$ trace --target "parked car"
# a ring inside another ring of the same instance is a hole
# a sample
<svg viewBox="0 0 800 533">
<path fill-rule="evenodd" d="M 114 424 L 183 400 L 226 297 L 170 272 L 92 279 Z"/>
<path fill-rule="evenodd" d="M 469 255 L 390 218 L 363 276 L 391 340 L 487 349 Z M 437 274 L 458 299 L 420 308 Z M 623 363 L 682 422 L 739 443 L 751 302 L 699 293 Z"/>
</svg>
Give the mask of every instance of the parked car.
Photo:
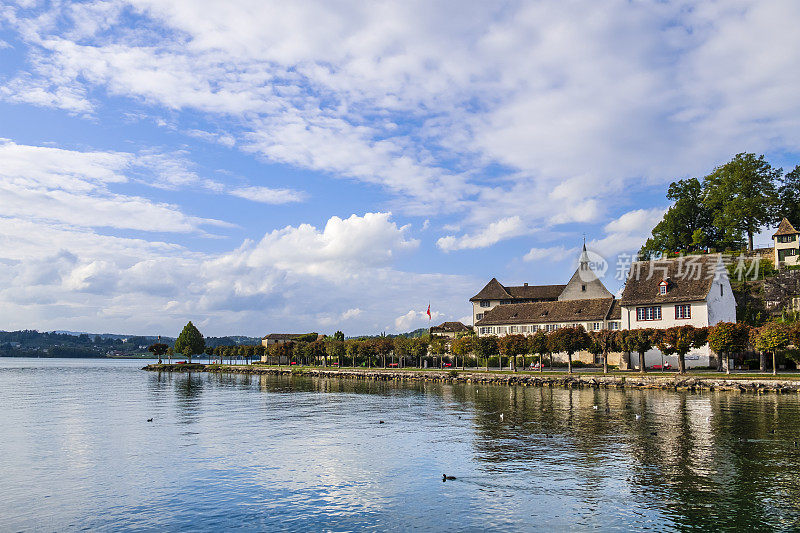
<svg viewBox="0 0 800 533">
<path fill-rule="evenodd" d="M 447 368 L 452 367 L 452 363 L 447 362 L 443 364 L 443 367 Z"/>
<path fill-rule="evenodd" d="M 398 367 L 398 363 L 389 363 L 388 366 L 393 368 Z"/>
<path fill-rule="evenodd" d="M 663 366 L 663 370 L 670 370 L 673 368 L 672 367 L 669 363 L 665 363 Z M 662 365 L 660 364 L 656 364 L 658 365 L 653 365 L 651 368 L 654 370 L 662 370 Z"/>
</svg>

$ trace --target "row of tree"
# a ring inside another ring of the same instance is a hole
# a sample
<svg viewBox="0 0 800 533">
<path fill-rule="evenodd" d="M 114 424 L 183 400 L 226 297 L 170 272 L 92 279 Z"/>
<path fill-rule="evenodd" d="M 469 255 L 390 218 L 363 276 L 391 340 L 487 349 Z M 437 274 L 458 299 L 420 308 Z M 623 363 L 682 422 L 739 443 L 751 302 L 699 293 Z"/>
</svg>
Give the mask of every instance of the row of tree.
<svg viewBox="0 0 800 533">
<path fill-rule="evenodd" d="M 326 366 L 423 366 L 425 361 L 441 365 L 446 358 L 463 367 L 483 362 L 488 370 L 490 360 L 496 358 L 502 368 L 504 359 L 515 372 L 520 362 L 524 368 L 527 356 L 538 357 L 540 372 L 547 360 L 552 368 L 553 354 L 566 353 L 568 373 L 573 371 L 573 354 L 586 351 L 602 358 L 604 372 L 608 372 L 608 355 L 613 352 L 638 355 L 640 372 L 646 372 L 645 353 L 656 347 L 664 356 L 677 355 L 681 374 L 686 370 L 685 356 L 694 348 L 699 348 L 707 344 L 719 355 L 719 369 L 730 372 L 730 360 L 751 351 L 759 354 L 761 371 L 766 369 L 766 356 L 772 354 L 773 374 L 776 370 L 776 357 L 791 346 L 800 346 L 800 323 L 788 324 L 773 322 L 758 328 L 741 323 L 722 322 L 712 327 L 698 328 L 687 325 L 665 329 L 605 330 L 588 333 L 581 326 L 560 328 L 548 333 L 541 331 L 529 336 L 517 335 L 477 337 L 470 335 L 450 340 L 440 337 L 380 337 L 344 340 L 338 335 L 329 338 L 297 340 L 274 344 L 268 348 L 260 344 L 204 347 L 193 333 L 181 334 L 173 347 L 158 342 L 149 349 L 158 357 L 180 353 L 187 357 L 203 354 L 221 363 L 262 359 L 271 364 L 322 364 Z"/>
<path fill-rule="evenodd" d="M 752 153 L 739 153 L 729 162 L 716 168 L 701 180 L 696 178 L 688 178 L 671 183 L 666 197 L 673 202 L 640 251 L 640 256 L 646 258 L 665 252 L 670 253 L 741 249 L 746 242 L 748 249 L 753 250 L 753 238 L 764 226 L 776 226 L 785 216 L 796 227 L 800 227 L 800 165 L 784 175 L 782 168 L 773 168 L 762 155 L 758 156 Z"/>
</svg>

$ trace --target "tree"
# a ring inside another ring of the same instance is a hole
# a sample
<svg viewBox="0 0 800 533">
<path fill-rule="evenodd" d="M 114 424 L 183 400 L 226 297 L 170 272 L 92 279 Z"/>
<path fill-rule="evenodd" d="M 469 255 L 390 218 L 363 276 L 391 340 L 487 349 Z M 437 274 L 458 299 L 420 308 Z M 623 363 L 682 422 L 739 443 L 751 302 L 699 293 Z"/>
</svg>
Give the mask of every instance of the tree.
<svg viewBox="0 0 800 533">
<path fill-rule="evenodd" d="M 329 356 L 337 360 L 337 365 L 340 369 L 342 365 L 342 358 L 346 353 L 345 345 L 344 341 L 336 338 L 336 335 L 334 335 L 334 339 L 326 343 L 326 351 Z"/>
<path fill-rule="evenodd" d="M 457 356 L 461 357 L 462 361 L 462 368 L 465 368 L 465 360 L 468 355 L 474 351 L 475 347 L 475 341 L 476 337 L 472 336 L 463 336 L 453 340 L 451 348 L 452 352 Z"/>
<path fill-rule="evenodd" d="M 797 165 L 793 170 L 785 175 L 780 181 L 778 189 L 778 200 L 777 219 L 781 219 L 785 216 L 795 228 L 800 227 L 800 165 Z"/>
<path fill-rule="evenodd" d="M 184 328 L 176 340 L 174 348 L 175 352 L 181 353 L 187 357 L 191 363 L 192 354 L 200 354 L 204 353 L 205 345 L 205 341 L 202 335 L 196 327 L 189 321 Z"/>
<path fill-rule="evenodd" d="M 748 250 L 753 250 L 753 236 L 766 224 L 775 222 L 775 202 L 777 194 L 775 182 L 782 174 L 782 169 L 774 169 L 765 159 L 763 155 L 757 156 L 752 153 L 739 153 L 729 162 L 715 169 L 704 181 L 705 204 L 714 214 L 714 225 L 724 231 L 725 235 L 731 237 L 742 233 L 747 235 Z"/>
<path fill-rule="evenodd" d="M 150 352 L 159 359 L 159 363 L 161 362 L 162 356 L 166 354 L 169 347 L 167 344 L 161 343 L 154 343 L 148 347 L 148 351 Z"/>
<path fill-rule="evenodd" d="M 525 336 L 518 334 L 513 334 L 511 335 L 507 335 L 499 339 L 499 349 L 501 353 L 507 357 L 509 357 L 512 362 L 513 371 L 517 372 L 516 357 L 520 354 L 524 354 L 527 350 L 527 344 Z"/>
<path fill-rule="evenodd" d="M 382 360 L 382 367 L 385 368 L 387 367 L 386 356 L 393 350 L 394 344 L 391 338 L 383 337 L 375 338 L 374 343 L 377 353 L 381 356 Z"/>
<path fill-rule="evenodd" d="M 641 329 L 627 330 L 622 337 L 623 349 L 630 352 L 637 352 L 639 356 L 640 373 L 646 372 L 645 353 L 654 347 L 654 337 L 653 330 L 646 328 Z"/>
<path fill-rule="evenodd" d="M 475 351 L 478 356 L 485 358 L 486 369 L 488 372 L 489 357 L 498 354 L 498 338 L 495 336 L 485 336 L 481 337 L 478 337 L 475 347 Z"/>
<path fill-rule="evenodd" d="M 422 358 L 426 356 L 428 352 L 429 346 L 429 339 L 424 337 L 414 338 L 410 344 L 411 352 L 412 357 L 415 357 L 419 362 L 419 366 L 422 367 Z"/>
<path fill-rule="evenodd" d="M 667 198 L 674 202 L 657 225 L 652 229 L 652 237 L 648 239 L 639 253 L 644 258 L 649 258 L 661 252 L 678 252 L 682 250 L 696 251 L 701 249 L 706 250 L 714 243 L 718 236 L 713 224 L 713 215 L 703 202 L 703 186 L 697 178 L 687 178 L 670 184 L 667 194 Z"/>
<path fill-rule="evenodd" d="M 608 330 L 601 330 L 591 334 L 592 342 L 589 351 L 596 355 L 602 355 L 603 359 L 603 373 L 608 374 L 608 354 L 617 348 L 617 338 L 616 331 Z"/>
<path fill-rule="evenodd" d="M 566 352 L 568 357 L 568 373 L 572 374 L 572 355 L 581 350 L 586 350 L 590 347 L 591 339 L 588 334 L 581 325 L 576 327 L 566 327 L 560 328 L 550 334 L 550 337 L 554 351 Z"/>
<path fill-rule="evenodd" d="M 710 328 L 708 335 L 708 343 L 711 349 L 719 355 L 721 362 L 724 355 L 726 373 L 730 374 L 730 355 L 741 353 L 748 348 L 749 340 L 749 327 L 744 323 L 719 322 L 714 326 Z"/>
<path fill-rule="evenodd" d="M 345 339 L 344 333 L 342 331 L 338 330 L 333 335 L 334 340 L 340 341 L 344 341 Z"/>
<path fill-rule="evenodd" d="M 679 373 L 684 375 L 686 370 L 685 357 L 692 348 L 699 348 L 703 346 L 707 343 L 708 335 L 708 328 L 699 328 L 689 325 L 670 327 L 663 332 L 660 342 L 667 346 L 669 351 L 678 355 Z"/>
<path fill-rule="evenodd" d="M 548 341 L 548 335 L 543 331 L 539 330 L 534 334 L 527 338 L 527 345 L 528 353 L 539 355 L 539 371 L 543 373 L 543 357 L 546 353 L 548 355 L 551 353 Z"/>
<path fill-rule="evenodd" d="M 446 351 L 447 347 L 447 343 L 443 337 L 436 336 L 432 336 L 429 343 L 431 354 L 435 356 L 442 356 Z"/>
<path fill-rule="evenodd" d="M 771 322 L 762 327 L 758 332 L 755 342 L 755 348 L 761 352 L 772 353 L 773 375 L 777 374 L 776 359 L 776 353 L 785 349 L 788 345 L 790 341 L 788 329 L 785 325 L 777 322 Z"/>
</svg>

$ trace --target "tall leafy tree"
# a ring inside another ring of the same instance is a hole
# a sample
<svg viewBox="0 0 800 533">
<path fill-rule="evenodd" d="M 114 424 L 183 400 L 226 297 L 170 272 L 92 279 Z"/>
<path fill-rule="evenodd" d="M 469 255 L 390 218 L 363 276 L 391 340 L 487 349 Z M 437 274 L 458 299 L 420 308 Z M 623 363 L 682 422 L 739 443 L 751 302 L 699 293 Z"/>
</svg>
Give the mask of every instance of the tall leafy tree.
<svg viewBox="0 0 800 533">
<path fill-rule="evenodd" d="M 528 353 L 539 355 L 539 371 L 543 373 L 543 358 L 544 354 L 549 356 L 551 352 L 547 334 L 544 331 L 540 330 L 539 331 L 527 338 L 528 346 Z"/>
<path fill-rule="evenodd" d="M 191 355 L 204 353 L 205 345 L 205 341 L 203 336 L 190 320 L 184 328 L 176 340 L 174 347 L 174 351 L 185 355 L 191 363 Z"/>
<path fill-rule="evenodd" d="M 778 189 L 778 207 L 777 214 L 779 219 L 786 217 L 795 228 L 800 228 L 800 165 L 797 165 L 793 170 L 785 175 L 780 181 Z"/>
<path fill-rule="evenodd" d="M 517 355 L 524 354 L 527 349 L 527 344 L 525 336 L 518 334 L 512 334 L 500 338 L 499 345 L 500 352 L 512 361 L 513 371 L 517 371 L 516 359 Z"/>
<path fill-rule="evenodd" d="M 645 354 L 648 350 L 652 349 L 655 344 L 656 338 L 652 329 L 643 328 L 623 331 L 620 337 L 622 346 L 624 350 L 631 353 L 636 352 L 639 356 L 639 369 L 641 373 L 646 373 Z"/>
<path fill-rule="evenodd" d="M 739 234 L 747 235 L 748 250 L 753 250 L 753 237 L 764 225 L 775 222 L 776 212 L 775 208 L 777 196 L 776 181 L 782 174 L 782 169 L 774 169 L 765 159 L 763 155 L 757 156 L 752 153 L 739 153 L 729 162 L 717 168 L 704 179 L 705 205 L 714 213 L 714 225 L 722 229 L 726 237 L 732 239 Z"/>
<path fill-rule="evenodd" d="M 485 358 L 486 371 L 488 371 L 489 358 L 494 355 L 498 355 L 498 338 L 495 336 L 484 336 L 477 339 L 475 349 L 477 356 Z"/>
<path fill-rule="evenodd" d="M 650 237 L 640 251 L 640 256 L 648 258 L 659 252 L 676 252 L 682 250 L 696 251 L 700 249 L 707 249 L 715 243 L 719 236 L 718 231 L 713 225 L 713 215 L 703 201 L 704 192 L 701 182 L 696 178 L 689 178 L 670 183 L 666 197 L 674 203 L 664 215 L 662 219 L 654 228 Z"/>
<path fill-rule="evenodd" d="M 590 348 L 590 352 L 596 355 L 602 355 L 603 359 L 603 372 L 604 374 L 608 373 L 608 353 L 617 349 L 617 336 L 616 331 L 608 330 L 600 330 L 591 334 L 592 340 Z"/>
<path fill-rule="evenodd" d="M 476 336 L 463 336 L 453 340 L 451 349 L 456 356 L 461 357 L 462 363 L 462 368 L 465 368 L 465 360 L 468 355 L 474 351 L 475 344 L 476 340 Z"/>
</svg>

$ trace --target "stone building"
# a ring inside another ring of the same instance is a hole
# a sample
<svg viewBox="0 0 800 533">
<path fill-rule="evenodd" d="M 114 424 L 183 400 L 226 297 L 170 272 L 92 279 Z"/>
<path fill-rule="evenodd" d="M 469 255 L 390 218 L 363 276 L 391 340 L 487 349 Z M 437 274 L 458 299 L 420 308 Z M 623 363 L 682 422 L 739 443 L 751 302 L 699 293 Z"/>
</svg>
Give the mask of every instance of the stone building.
<svg viewBox="0 0 800 533">
<path fill-rule="evenodd" d="M 783 218 L 776 232 L 772 235 L 774 246 L 774 262 L 776 269 L 783 265 L 795 265 L 800 264 L 800 243 L 798 240 L 799 233 L 793 226 L 787 218 Z"/>
</svg>

